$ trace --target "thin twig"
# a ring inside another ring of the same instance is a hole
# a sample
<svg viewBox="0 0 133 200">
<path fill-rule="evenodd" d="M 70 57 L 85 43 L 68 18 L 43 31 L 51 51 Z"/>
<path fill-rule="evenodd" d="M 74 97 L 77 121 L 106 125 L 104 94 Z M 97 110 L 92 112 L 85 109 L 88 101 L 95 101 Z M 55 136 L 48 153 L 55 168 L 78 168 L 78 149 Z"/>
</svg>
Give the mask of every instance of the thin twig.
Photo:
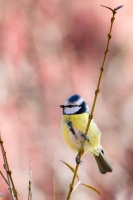
<svg viewBox="0 0 133 200">
<path fill-rule="evenodd" d="M 87 134 L 90 126 L 91 121 L 93 117 L 94 110 L 96 103 L 97 97 L 100 90 L 100 85 L 102 77 L 103 72 L 104 70 L 106 57 L 109 50 L 109 46 L 111 38 L 112 29 L 115 18 L 116 10 L 120 9 L 123 6 L 120 6 L 114 9 L 114 10 L 108 7 L 104 6 L 102 7 L 105 7 L 111 10 L 113 14 L 111 20 L 110 28 L 108 36 L 108 38 L 106 46 L 106 50 L 105 50 L 103 59 L 101 68 L 100 69 L 100 73 L 98 81 L 96 91 L 95 89 L 95 94 L 93 103 L 90 115 L 89 116 L 87 125 L 86 129 L 85 134 Z M 74 173 L 71 184 L 70 185 L 69 191 L 68 193 L 67 200 L 70 200 L 71 195 L 74 188 L 74 181 L 75 183 L 76 175 L 78 170 L 79 164 L 76 164 L 75 170 Z M 84 150 L 85 138 L 82 143 L 82 146 L 80 150 L 78 155 L 78 159 L 80 160 L 84 152 Z"/>
<path fill-rule="evenodd" d="M 0 170 L 0 173 L 2 177 L 8 186 L 8 182 L 2 172 Z"/>
<path fill-rule="evenodd" d="M 12 176 L 12 173 L 9 167 L 8 160 L 7 159 L 6 152 L 4 148 L 3 142 L 1 138 L 1 134 L 0 137 L 0 144 L 3 157 L 4 162 L 4 166 L 7 176 L 7 180 L 11 196 L 12 200 L 14 200 L 14 196 L 16 200 L 18 200 L 18 196 L 17 191 L 14 184 Z"/>
<path fill-rule="evenodd" d="M 29 167 L 29 181 L 28 194 L 28 200 L 32 200 L 32 173 L 31 162 L 30 160 Z"/>
</svg>

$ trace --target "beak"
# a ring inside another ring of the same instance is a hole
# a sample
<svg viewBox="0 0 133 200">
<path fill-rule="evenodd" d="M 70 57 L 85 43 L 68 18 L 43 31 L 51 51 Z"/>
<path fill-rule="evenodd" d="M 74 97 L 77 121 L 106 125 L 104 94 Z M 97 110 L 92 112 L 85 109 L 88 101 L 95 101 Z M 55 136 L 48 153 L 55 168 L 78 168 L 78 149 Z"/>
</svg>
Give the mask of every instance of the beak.
<svg viewBox="0 0 133 200">
<path fill-rule="evenodd" d="M 62 108 L 66 107 L 64 105 L 60 105 L 61 109 Z"/>
</svg>

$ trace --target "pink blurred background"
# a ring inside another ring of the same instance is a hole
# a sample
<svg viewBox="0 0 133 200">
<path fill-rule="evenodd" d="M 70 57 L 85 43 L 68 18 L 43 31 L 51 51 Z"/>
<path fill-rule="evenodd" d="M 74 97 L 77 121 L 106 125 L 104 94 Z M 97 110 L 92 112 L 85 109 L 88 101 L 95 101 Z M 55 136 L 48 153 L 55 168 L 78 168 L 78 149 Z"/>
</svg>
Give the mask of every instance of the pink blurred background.
<svg viewBox="0 0 133 200">
<path fill-rule="evenodd" d="M 52 0 L 18 0 L 0 0 L 0 127 L 14 181 L 19 195 L 20 200 L 26 199 L 28 195 L 29 167 L 29 163 L 31 160 L 32 170 L 32 182 L 33 199 L 46 200 L 52 199 L 52 159 L 53 157 L 55 176 L 55 195 L 56 199 L 61 200 L 65 199 L 73 173 L 59 161 L 62 160 L 75 167 L 75 154 L 68 149 L 62 138 L 60 127 L 61 116 L 62 114 L 59 105 L 64 103 L 69 96 L 76 93 L 81 95 L 91 107 L 93 100 L 100 68 L 107 39 L 107 35 L 110 27 L 110 19 L 112 15 L 110 11 L 99 6 L 101 4 L 114 8 L 120 5 L 125 5 L 122 9 L 118 11 L 114 25 L 110 49 L 106 62 L 104 74 L 102 81 L 101 88 L 96 107 L 94 117 L 103 135 L 102 142 L 105 152 L 114 169 L 113 173 L 101 175 L 92 156 L 86 155 L 82 156 L 83 164 L 79 169 L 79 176 L 82 182 L 95 187 L 101 192 L 101 196 L 90 190 L 81 186 L 73 193 L 72 200 L 88 199 L 115 200 L 133 199 L 133 132 L 133 41 L 133 1 L 119 0 L 116 2 L 108 0 L 93 1 L 83 0 L 70 1 Z M 0 179 L 0 193 L 4 194 L 3 200 L 11 199 L 7 186 L 1 176 Z M 0 170 L 5 174 L 3 167 L 3 160 L 1 154 L 0 159 Z"/>
</svg>

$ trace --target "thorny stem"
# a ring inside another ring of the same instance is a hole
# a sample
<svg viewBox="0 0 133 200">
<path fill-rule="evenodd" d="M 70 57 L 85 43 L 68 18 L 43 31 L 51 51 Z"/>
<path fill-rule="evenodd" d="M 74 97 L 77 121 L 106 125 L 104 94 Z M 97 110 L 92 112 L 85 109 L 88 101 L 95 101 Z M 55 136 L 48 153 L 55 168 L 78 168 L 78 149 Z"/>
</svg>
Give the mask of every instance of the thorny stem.
<svg viewBox="0 0 133 200">
<path fill-rule="evenodd" d="M 110 30 L 109 31 L 108 38 L 106 46 L 106 50 L 105 50 L 103 59 L 101 68 L 100 69 L 100 73 L 98 81 L 97 87 L 95 91 L 95 94 L 93 103 L 90 115 L 89 116 L 87 125 L 86 129 L 85 134 L 87 134 L 90 126 L 91 121 L 93 117 L 94 109 L 95 107 L 98 94 L 100 91 L 100 85 L 102 77 L 103 72 L 104 70 L 106 58 L 107 54 L 109 50 L 109 46 L 111 38 L 112 29 L 115 18 L 116 10 L 120 9 L 123 6 L 120 6 L 114 9 L 114 10 L 108 7 L 104 6 L 102 6 L 111 10 L 113 14 L 111 20 Z M 71 195 L 74 187 L 74 184 L 76 176 L 78 170 L 79 164 L 76 164 L 75 170 L 73 175 L 72 182 L 71 182 L 67 198 L 67 200 L 70 200 Z M 82 143 L 81 149 L 80 150 L 78 154 L 78 159 L 80 160 L 84 152 L 84 150 L 85 138 Z"/>
<path fill-rule="evenodd" d="M 12 172 L 10 170 L 7 158 L 5 149 L 4 148 L 3 142 L 1 138 L 1 134 L 0 137 L 0 144 L 3 157 L 4 162 L 4 166 L 7 176 L 7 181 L 9 188 L 12 200 L 14 200 L 14 196 L 16 200 L 18 200 L 18 196 L 17 191 L 14 184 L 12 177 Z"/>
</svg>

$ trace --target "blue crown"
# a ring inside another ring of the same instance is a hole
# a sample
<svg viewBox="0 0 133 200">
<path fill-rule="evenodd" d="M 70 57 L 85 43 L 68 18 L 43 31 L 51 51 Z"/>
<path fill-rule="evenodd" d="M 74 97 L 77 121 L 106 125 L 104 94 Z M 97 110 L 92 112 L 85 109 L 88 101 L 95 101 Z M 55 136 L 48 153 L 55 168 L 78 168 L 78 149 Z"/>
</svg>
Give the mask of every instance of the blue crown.
<svg viewBox="0 0 133 200">
<path fill-rule="evenodd" d="M 81 98 L 81 96 L 76 94 L 72 96 L 66 101 L 71 102 L 75 102 Z"/>
</svg>

